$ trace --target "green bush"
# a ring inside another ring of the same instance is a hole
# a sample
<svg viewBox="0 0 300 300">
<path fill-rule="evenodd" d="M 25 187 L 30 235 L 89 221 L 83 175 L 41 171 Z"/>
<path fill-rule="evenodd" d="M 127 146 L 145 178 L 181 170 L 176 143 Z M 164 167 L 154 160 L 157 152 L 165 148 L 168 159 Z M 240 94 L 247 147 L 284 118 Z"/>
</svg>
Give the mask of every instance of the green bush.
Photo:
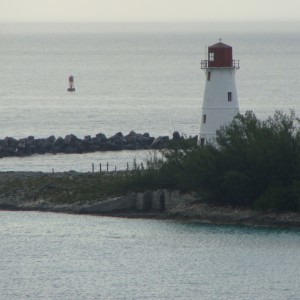
<svg viewBox="0 0 300 300">
<path fill-rule="evenodd" d="M 245 115 L 238 114 L 228 126 L 221 127 L 217 133 L 216 144 L 207 145 L 202 147 L 197 146 L 193 139 L 181 139 L 170 144 L 168 149 L 162 152 L 162 159 L 154 164 L 150 164 L 150 168 L 133 176 L 130 184 L 143 188 L 175 188 L 185 191 L 197 191 L 205 195 L 207 201 L 227 205 L 251 207 L 258 209 L 293 210 L 299 210 L 300 188 L 295 182 L 300 182 L 300 134 L 295 125 L 298 120 L 293 111 L 289 115 L 277 112 L 266 120 L 259 120 L 253 112 L 246 112 Z"/>
<path fill-rule="evenodd" d="M 234 170 L 228 170 L 224 175 L 221 185 L 220 189 L 221 191 L 220 198 L 224 200 L 224 204 L 238 205 L 247 206 L 252 202 L 252 195 L 251 180 L 247 174 Z"/>
<path fill-rule="evenodd" d="M 271 187 L 266 190 L 264 194 L 263 194 L 255 201 L 254 206 L 255 209 L 266 211 L 266 210 L 283 211 L 295 211 L 298 209 L 297 204 L 297 200 L 293 191 L 293 189 L 290 185 L 289 187 L 280 186 L 278 187 Z"/>
</svg>

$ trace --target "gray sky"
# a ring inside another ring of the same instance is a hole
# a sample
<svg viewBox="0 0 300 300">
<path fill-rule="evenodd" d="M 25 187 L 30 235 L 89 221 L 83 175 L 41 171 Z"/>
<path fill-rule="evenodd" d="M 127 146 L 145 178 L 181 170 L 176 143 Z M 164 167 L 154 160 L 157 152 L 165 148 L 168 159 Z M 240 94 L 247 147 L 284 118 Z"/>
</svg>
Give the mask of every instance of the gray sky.
<svg viewBox="0 0 300 300">
<path fill-rule="evenodd" d="M 0 22 L 34 22 L 38 21 L 53 22 L 157 22 L 182 22 L 229 21 L 300 21 L 300 0 L 215 0 L 211 1 L 207 0 L 0 0 Z"/>
</svg>

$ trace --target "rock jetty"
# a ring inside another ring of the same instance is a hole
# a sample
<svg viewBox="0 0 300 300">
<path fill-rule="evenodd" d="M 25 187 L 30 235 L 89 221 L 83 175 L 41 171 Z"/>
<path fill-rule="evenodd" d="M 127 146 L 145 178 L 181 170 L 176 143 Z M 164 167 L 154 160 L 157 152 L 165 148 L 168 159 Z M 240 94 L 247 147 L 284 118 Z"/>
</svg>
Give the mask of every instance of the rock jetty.
<svg viewBox="0 0 300 300">
<path fill-rule="evenodd" d="M 95 136 L 87 135 L 82 139 L 73 134 L 67 135 L 64 138 L 60 136 L 56 138 L 56 137 L 52 135 L 46 138 L 36 138 L 33 136 L 29 136 L 25 138 L 17 139 L 10 137 L 5 137 L 4 139 L 0 139 L 0 158 L 14 156 L 29 156 L 34 154 L 38 154 L 53 153 L 51 154 L 62 153 L 68 154 L 77 153 L 86 153 L 100 151 L 136 150 L 149 149 L 162 149 L 167 147 L 169 141 L 182 138 L 178 132 L 174 132 L 172 139 L 167 136 L 151 137 L 149 133 L 144 133 L 142 134 L 132 131 L 125 136 L 121 131 L 110 137 L 108 137 L 103 133 L 99 133 Z"/>
</svg>

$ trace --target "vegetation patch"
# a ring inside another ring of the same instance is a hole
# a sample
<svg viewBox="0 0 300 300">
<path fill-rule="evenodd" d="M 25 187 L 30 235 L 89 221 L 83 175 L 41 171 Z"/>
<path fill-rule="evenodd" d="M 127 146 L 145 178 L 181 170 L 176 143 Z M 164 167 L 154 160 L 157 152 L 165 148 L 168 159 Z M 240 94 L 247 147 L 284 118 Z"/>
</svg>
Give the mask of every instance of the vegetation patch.
<svg viewBox="0 0 300 300">
<path fill-rule="evenodd" d="M 89 173 L 84 173 L 66 172 L 68 173 L 44 174 L 40 176 L 25 177 L 21 179 L 16 179 L 8 180 L 1 186 L 0 191 L 1 198 L 7 198 L 8 196 L 17 198 L 22 202 L 44 200 L 51 203 L 69 203 L 93 201 L 97 201 L 105 199 L 109 196 L 115 196 L 123 194 L 127 191 L 122 191 L 122 185 L 118 182 L 122 181 L 123 174 Z"/>
<path fill-rule="evenodd" d="M 197 146 L 193 139 L 183 139 L 170 143 L 168 149 L 163 151 L 163 159 L 149 161 L 147 170 L 137 172 L 131 177 L 131 189 L 162 188 L 179 189 L 184 192 L 193 191 L 201 194 L 202 199 L 212 204 L 254 208 L 259 210 L 290 211 L 300 212 L 300 132 L 297 126 L 298 120 L 292 110 L 289 115 L 277 112 L 266 120 L 260 120 L 250 111 L 244 115 L 238 114 L 230 125 L 222 127 L 217 133 L 216 142 L 202 147 Z"/>
</svg>

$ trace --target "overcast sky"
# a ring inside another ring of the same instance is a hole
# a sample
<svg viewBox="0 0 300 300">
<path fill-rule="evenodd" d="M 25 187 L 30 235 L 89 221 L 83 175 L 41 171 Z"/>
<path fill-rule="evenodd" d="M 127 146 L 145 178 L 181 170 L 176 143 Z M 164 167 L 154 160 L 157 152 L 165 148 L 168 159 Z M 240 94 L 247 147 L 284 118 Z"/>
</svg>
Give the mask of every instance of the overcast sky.
<svg viewBox="0 0 300 300">
<path fill-rule="evenodd" d="M 219 21 L 300 21 L 300 0 L 205 0 L 0 0 L 0 22 L 34 22 L 38 21 L 53 22 L 157 22 L 155 21 L 164 22 L 194 22 Z"/>
</svg>

